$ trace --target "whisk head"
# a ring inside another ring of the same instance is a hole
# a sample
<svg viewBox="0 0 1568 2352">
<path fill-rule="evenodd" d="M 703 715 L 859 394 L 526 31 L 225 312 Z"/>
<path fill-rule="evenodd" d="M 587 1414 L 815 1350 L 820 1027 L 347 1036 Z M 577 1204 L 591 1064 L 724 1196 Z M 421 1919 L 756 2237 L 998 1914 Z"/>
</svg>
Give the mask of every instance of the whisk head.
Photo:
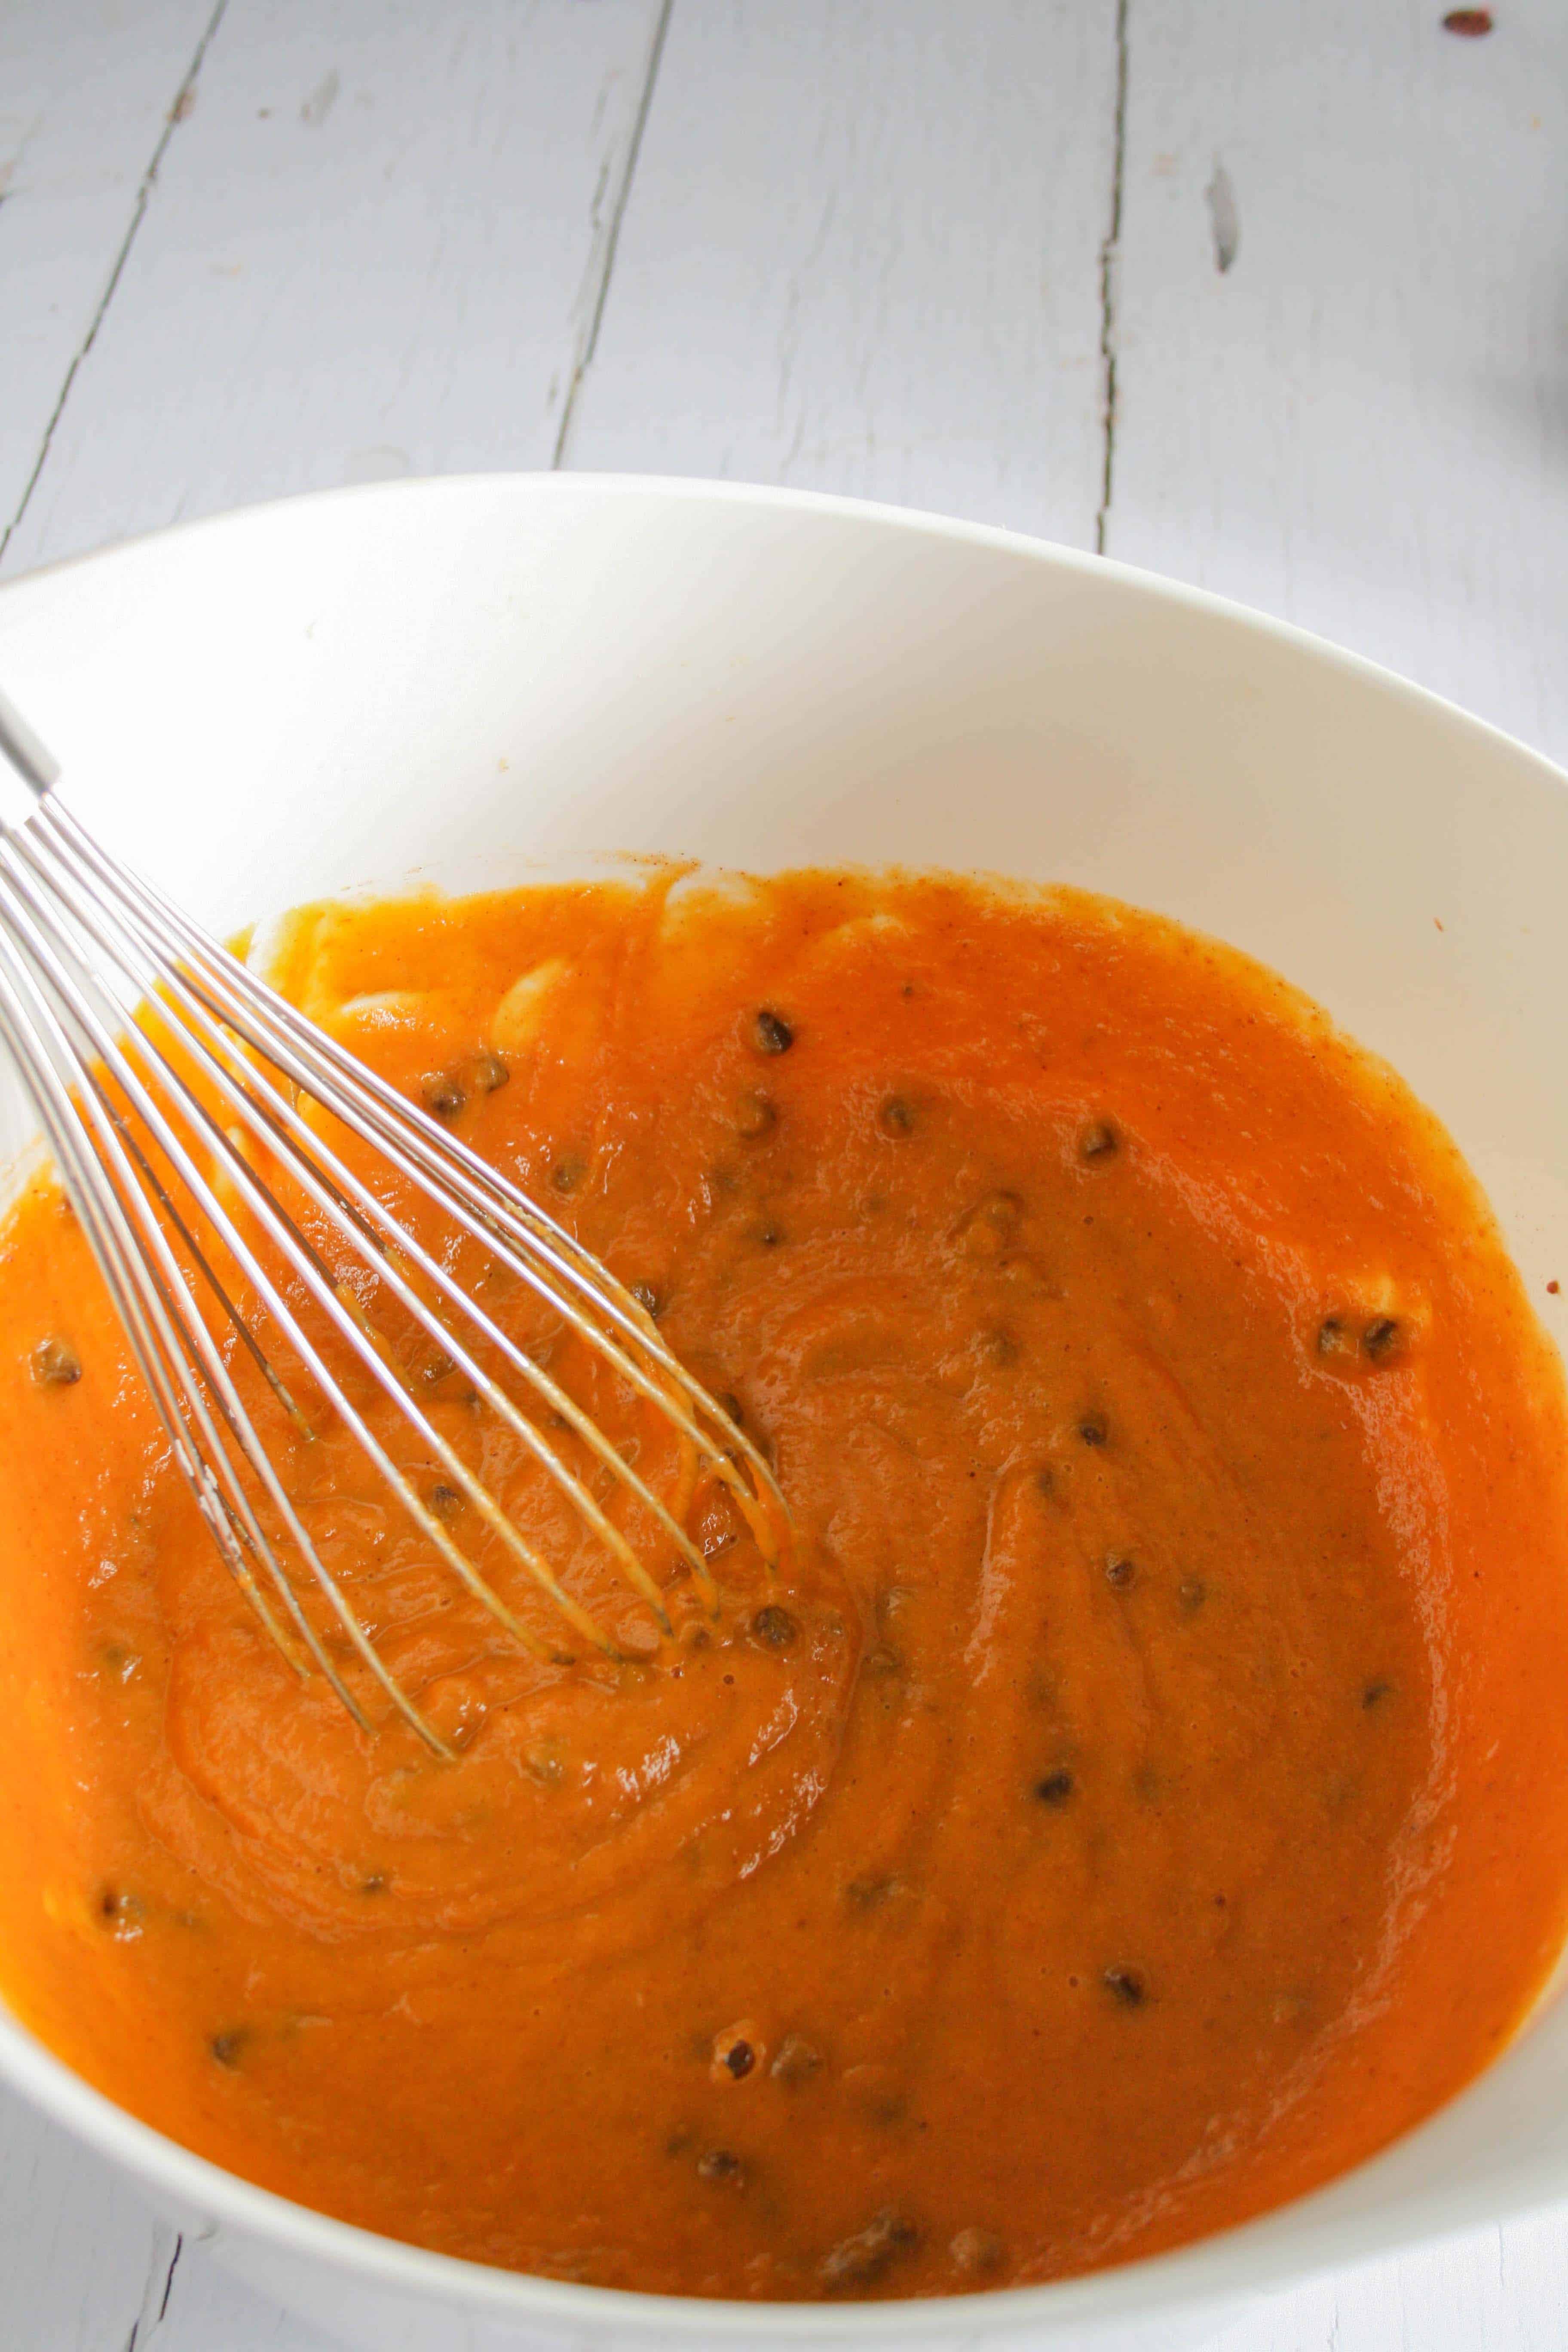
<svg viewBox="0 0 1568 2352">
<path fill-rule="evenodd" d="M 389 1666 L 310 1524 L 300 1473 L 324 1433 L 352 1439 L 400 1513 L 467 1593 L 525 1650 L 566 1664 L 584 1654 L 625 1654 L 610 1610 L 570 1588 L 533 1523 L 566 1516 L 595 1558 L 601 1597 L 617 1586 L 657 1640 L 674 1636 L 676 1612 L 717 1617 L 719 1589 L 684 1521 L 700 1482 L 717 1482 L 774 1572 L 790 1546 L 789 1516 L 756 1445 L 670 1352 L 644 1306 L 558 1223 L 418 1104 L 410 1102 L 104 850 L 52 793 L 39 760 L 18 758 L 14 725 L 0 743 L 40 796 L 25 821 L 0 831 L 0 1025 L 184 1475 L 222 1556 L 272 1641 L 301 1673 L 319 1670 L 363 1729 L 372 1685 L 438 1754 L 456 1752 Z M 503 1457 L 554 1504 L 523 1527 L 487 1469 Z M 456 1385 L 470 1419 L 463 1443 L 435 1395 Z M 476 1265 L 491 1297 L 503 1288 L 521 1309 L 500 1321 L 476 1295 Z M 503 1593 L 485 1564 L 509 1564 Z M 581 1376 L 567 1384 L 562 1345 Z"/>
</svg>

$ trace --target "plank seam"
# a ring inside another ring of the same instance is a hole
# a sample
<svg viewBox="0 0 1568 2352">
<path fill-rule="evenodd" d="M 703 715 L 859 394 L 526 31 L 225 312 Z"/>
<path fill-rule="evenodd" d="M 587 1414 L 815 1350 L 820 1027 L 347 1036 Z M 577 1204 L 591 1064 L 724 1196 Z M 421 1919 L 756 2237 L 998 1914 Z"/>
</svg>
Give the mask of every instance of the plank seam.
<svg viewBox="0 0 1568 2352">
<path fill-rule="evenodd" d="M 626 162 L 601 249 L 601 268 L 588 324 L 574 362 L 552 461 L 552 471 L 563 468 L 581 385 L 595 357 L 616 256 L 620 230 L 636 174 L 644 132 L 653 100 L 674 0 L 662 0 L 648 55 L 647 66 L 627 149 Z"/>
<path fill-rule="evenodd" d="M 1116 82 L 1113 123 L 1111 185 L 1107 232 L 1100 252 L 1100 339 L 1102 441 L 1100 495 L 1095 520 L 1095 551 L 1104 554 L 1113 491 L 1117 409 L 1117 283 L 1123 207 L 1129 58 L 1129 0 L 1117 0 L 1115 21 Z"/>
<path fill-rule="evenodd" d="M 25 517 L 49 456 L 53 440 L 80 368 L 90 352 L 119 284 L 148 206 L 161 164 L 174 133 L 191 111 L 195 86 L 208 48 L 226 12 L 229 0 L 217 0 L 169 110 L 151 159 L 140 183 L 127 228 L 82 342 L 70 362 L 16 510 L 0 536 L 0 563 L 4 559 L 13 536 Z"/>
<path fill-rule="evenodd" d="M 163 2340 L 164 2324 L 168 2315 L 175 2274 L 180 2263 L 184 2245 L 184 2232 L 172 2232 L 165 2224 L 156 2223 L 152 2231 L 139 2308 L 121 2348 L 121 2352 L 151 2352 L 154 2340 Z"/>
<path fill-rule="evenodd" d="M 183 2253 L 184 2241 L 183 2233 L 177 2233 L 164 2279 L 155 2326 L 161 2327 L 167 2315 L 175 2273 Z"/>
</svg>

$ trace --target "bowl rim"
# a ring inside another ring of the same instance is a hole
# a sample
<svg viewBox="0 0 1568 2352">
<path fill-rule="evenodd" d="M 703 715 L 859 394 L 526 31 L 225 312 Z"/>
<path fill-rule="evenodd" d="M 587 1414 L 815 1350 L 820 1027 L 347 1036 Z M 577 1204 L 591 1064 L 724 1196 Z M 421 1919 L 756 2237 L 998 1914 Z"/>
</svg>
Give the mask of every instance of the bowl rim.
<svg viewBox="0 0 1568 2352">
<path fill-rule="evenodd" d="M 1477 2227 L 1476 2216 L 1450 2211 L 1426 2221 L 1363 2213 L 1293 2247 L 1269 2240 L 1347 2180 L 1368 2174 L 1506 2062 L 1542 2005 L 1536 2001 L 1482 2074 L 1388 2147 L 1287 2203 L 1169 2251 L 1035 2285 L 855 2304 L 733 2300 L 579 2284 L 448 2255 L 342 2221 L 258 2185 L 155 2130 L 99 2091 L 0 2005 L 0 2081 L 152 2191 L 204 2215 L 192 2242 L 210 2242 L 226 2227 L 282 2252 L 315 2260 L 359 2284 L 521 2323 L 529 2318 L 658 2336 L 784 2338 L 892 2344 L 962 2332 L 967 2339 L 1042 2325 L 1123 2321 L 1276 2291 L 1341 2265 Z M 1545 781 L 1568 790 L 1568 771 L 1506 730 L 1332 640 L 1216 593 L 1115 559 L 1008 528 L 838 494 L 697 477 L 517 469 L 421 476 L 300 492 L 192 519 L 56 560 L 0 582 L 0 615 L 36 588 L 87 568 L 116 567 L 167 544 L 246 531 L 319 509 L 486 497 L 578 499 L 750 509 L 857 522 L 1028 561 L 1046 570 L 1112 582 L 1139 599 L 1178 608 L 1283 646 L 1452 727 L 1481 748 L 1521 759 Z M 1496 2199 L 1495 2212 L 1523 2213 L 1558 2202 L 1558 2190 L 1515 2182 Z"/>
</svg>

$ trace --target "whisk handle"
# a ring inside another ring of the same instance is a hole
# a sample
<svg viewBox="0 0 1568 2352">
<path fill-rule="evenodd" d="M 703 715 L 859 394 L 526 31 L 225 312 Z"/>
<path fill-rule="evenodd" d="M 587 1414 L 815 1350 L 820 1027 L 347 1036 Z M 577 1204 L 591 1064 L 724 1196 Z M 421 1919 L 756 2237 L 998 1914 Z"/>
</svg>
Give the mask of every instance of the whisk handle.
<svg viewBox="0 0 1568 2352">
<path fill-rule="evenodd" d="M 0 696 L 0 824 L 10 828 L 26 822 L 37 801 L 46 794 L 59 775 L 58 764 L 2 692 Z"/>
</svg>

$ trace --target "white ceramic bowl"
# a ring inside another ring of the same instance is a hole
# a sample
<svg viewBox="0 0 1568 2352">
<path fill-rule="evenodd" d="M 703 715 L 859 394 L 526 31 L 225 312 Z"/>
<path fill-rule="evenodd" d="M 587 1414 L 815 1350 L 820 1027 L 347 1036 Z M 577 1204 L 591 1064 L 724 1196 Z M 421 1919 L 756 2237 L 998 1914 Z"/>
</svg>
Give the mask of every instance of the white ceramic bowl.
<svg viewBox="0 0 1568 2352">
<path fill-rule="evenodd" d="M 608 852 L 672 851 L 754 869 L 837 860 L 992 869 L 1108 890 L 1220 934 L 1279 968 L 1396 1065 L 1445 1119 L 1490 1191 L 1534 1295 L 1568 1268 L 1568 1101 L 1560 1045 L 1568 987 L 1568 779 L 1513 742 L 1363 663 L 1194 592 L 1010 535 L 818 498 L 674 482 L 528 477 L 370 487 L 206 522 L 25 580 L 0 592 L 0 677 L 64 759 L 70 793 L 88 818 L 220 929 L 312 895 L 428 876 L 454 887 L 593 870 Z M 437 2257 L 344 2227 L 251 2188 L 132 2122 L 1 2019 L 0 2075 L 138 2179 L 153 2199 L 264 2292 L 374 2352 L 595 2352 L 657 2346 L 1179 2344 L 1204 2336 L 1226 2306 L 1303 2273 L 1568 2192 L 1568 2006 L 1554 2002 L 1472 2090 L 1381 2158 L 1296 2206 L 1183 2252 L 1055 2286 L 957 2301 L 830 2309 L 681 2303 L 535 2281 Z M 23 1135 L 14 1089 L 0 1112 Z"/>
</svg>

